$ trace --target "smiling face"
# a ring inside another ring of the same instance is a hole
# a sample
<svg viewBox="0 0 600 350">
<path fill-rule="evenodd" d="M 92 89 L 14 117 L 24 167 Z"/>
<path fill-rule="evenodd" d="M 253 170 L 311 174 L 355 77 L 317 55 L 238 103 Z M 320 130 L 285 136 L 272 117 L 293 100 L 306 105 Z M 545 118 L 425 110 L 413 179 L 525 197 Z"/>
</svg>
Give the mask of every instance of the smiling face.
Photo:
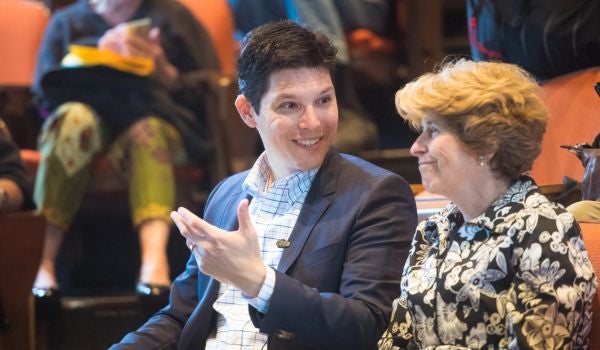
<svg viewBox="0 0 600 350">
<path fill-rule="evenodd" d="M 443 195 L 454 201 L 464 186 L 469 186 L 475 183 L 468 179 L 474 179 L 482 170 L 476 155 L 467 148 L 456 136 L 444 129 L 443 125 L 434 118 L 425 118 L 422 124 L 422 132 L 412 146 L 410 150 L 412 155 L 418 157 L 419 169 L 424 187 L 427 191 Z"/>
<path fill-rule="evenodd" d="M 338 111 L 334 88 L 329 71 L 321 68 L 282 69 L 271 74 L 268 83 L 267 90 L 262 97 L 258 113 L 252 107 L 249 101 L 241 94 L 236 101 L 236 106 L 245 123 L 249 126 L 257 128 L 263 143 L 273 174 L 277 179 L 285 177 L 299 170 L 306 171 L 320 166 L 330 148 L 337 130 L 338 120 Z"/>
</svg>

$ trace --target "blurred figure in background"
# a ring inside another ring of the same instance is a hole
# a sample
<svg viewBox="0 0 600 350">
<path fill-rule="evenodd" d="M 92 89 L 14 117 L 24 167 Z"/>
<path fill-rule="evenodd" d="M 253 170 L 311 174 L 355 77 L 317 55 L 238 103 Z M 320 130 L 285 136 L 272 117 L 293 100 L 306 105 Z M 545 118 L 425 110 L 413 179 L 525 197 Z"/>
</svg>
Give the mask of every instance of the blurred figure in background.
<svg viewBox="0 0 600 350">
<path fill-rule="evenodd" d="M 438 72 L 426 74 L 402 88 L 396 95 L 396 106 L 401 116 L 422 132 L 410 150 L 417 158 L 425 190 L 446 196 L 452 203 L 419 224 L 403 274 L 399 298 L 394 301 L 391 323 L 379 342 L 380 349 L 535 349 L 586 348 L 592 317 L 592 301 L 595 295 L 596 279 L 579 227 L 573 216 L 541 194 L 533 179 L 525 175 L 539 154 L 548 116 L 541 94 L 541 89 L 527 72 L 512 64 L 460 60 L 443 66 Z"/>
<path fill-rule="evenodd" d="M 583 200 L 574 203 L 568 206 L 567 210 L 573 214 L 577 221 L 586 222 L 600 222 L 600 133 L 595 138 L 591 145 L 585 145 L 590 148 L 580 148 L 574 152 L 582 162 L 584 169 L 584 173 L 580 188 Z"/>
<path fill-rule="evenodd" d="M 10 133 L 4 121 L 0 118 L 0 215 L 2 215 L 24 209 L 33 209 L 33 203 L 31 197 L 31 190 L 26 171 L 21 161 L 18 148 L 12 140 Z"/>
<path fill-rule="evenodd" d="M 478 60 L 500 60 L 519 65 L 531 73 L 539 80 L 544 80 L 589 67 L 600 66 L 600 1 L 594 0 L 467 0 L 467 10 L 469 37 L 473 59 Z"/>
<path fill-rule="evenodd" d="M 56 294 L 58 286 L 55 270 L 55 260 L 64 236 L 78 210 L 89 179 L 92 161 L 101 154 L 108 153 L 117 170 L 129 179 L 129 193 L 133 224 L 139 235 L 141 262 L 137 290 L 140 295 L 160 296 L 168 293 L 170 283 L 169 268 L 166 251 L 170 226 L 169 214 L 175 205 L 174 162 L 187 160 L 206 162 L 210 153 L 210 138 L 201 118 L 203 87 L 193 79 L 193 73 L 203 69 L 218 69 L 218 62 L 208 35 L 188 10 L 176 1 L 168 0 L 79 0 L 78 2 L 55 12 L 48 27 L 39 53 L 33 90 L 39 107 L 50 114 L 43 127 L 39 146 L 42 158 L 35 184 L 35 200 L 39 210 L 47 219 L 48 224 L 42 262 L 34 284 L 34 294 L 40 298 Z M 155 69 L 149 77 L 143 77 L 101 68 L 61 69 L 61 62 L 72 44 L 98 47 L 128 58 L 141 57 L 151 59 Z M 150 27 L 137 31 L 125 22 L 150 18 Z M 66 81 L 80 85 L 68 89 Z M 58 84 L 53 85 L 48 82 L 53 75 Z"/>
</svg>

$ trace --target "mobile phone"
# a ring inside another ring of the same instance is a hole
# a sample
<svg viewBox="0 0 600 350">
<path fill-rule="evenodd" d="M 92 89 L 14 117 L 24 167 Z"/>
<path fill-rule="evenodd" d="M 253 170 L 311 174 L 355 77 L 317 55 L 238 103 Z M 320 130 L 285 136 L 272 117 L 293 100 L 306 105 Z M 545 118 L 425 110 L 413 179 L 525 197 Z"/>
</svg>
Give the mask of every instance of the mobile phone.
<svg viewBox="0 0 600 350">
<path fill-rule="evenodd" d="M 142 37 L 148 37 L 150 31 L 152 27 L 150 18 L 144 18 L 128 22 L 125 23 L 127 28 L 128 34 L 136 35 Z"/>
<path fill-rule="evenodd" d="M 580 144 L 572 145 L 561 145 L 558 147 L 572 151 L 580 151 L 583 149 L 587 148 L 591 148 L 591 146 L 589 144 L 585 143 L 578 143 Z"/>
<path fill-rule="evenodd" d="M 572 151 L 580 150 L 581 148 L 576 146 L 568 145 L 561 145 L 558 147 Z"/>
<path fill-rule="evenodd" d="M 599 97 L 600 95 L 600 82 L 596 82 L 594 86 L 595 88 L 595 90 Z"/>
</svg>

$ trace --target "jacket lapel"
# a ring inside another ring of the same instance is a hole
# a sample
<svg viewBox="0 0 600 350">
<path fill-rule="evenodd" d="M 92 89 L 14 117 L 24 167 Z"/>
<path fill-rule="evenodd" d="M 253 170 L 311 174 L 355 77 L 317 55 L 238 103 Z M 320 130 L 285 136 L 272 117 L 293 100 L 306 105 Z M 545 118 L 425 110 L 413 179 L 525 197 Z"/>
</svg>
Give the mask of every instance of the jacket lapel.
<svg viewBox="0 0 600 350">
<path fill-rule="evenodd" d="M 329 196 L 335 193 L 341 168 L 341 156 L 336 151 L 330 151 L 327 156 L 317 175 L 304 203 L 297 221 L 293 229 L 289 239 L 291 243 L 290 247 L 284 250 L 280 261 L 277 270 L 281 272 L 285 273 L 299 256 L 314 227 L 321 218 L 330 204 Z"/>
</svg>

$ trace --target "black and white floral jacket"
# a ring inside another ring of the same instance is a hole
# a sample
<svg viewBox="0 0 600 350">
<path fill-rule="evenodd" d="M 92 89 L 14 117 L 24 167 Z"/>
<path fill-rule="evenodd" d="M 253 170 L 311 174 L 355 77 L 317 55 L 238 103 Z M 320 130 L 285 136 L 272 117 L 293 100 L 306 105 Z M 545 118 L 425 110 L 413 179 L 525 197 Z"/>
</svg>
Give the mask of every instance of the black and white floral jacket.
<svg viewBox="0 0 600 350">
<path fill-rule="evenodd" d="M 577 224 L 571 214 L 542 195 L 533 180 L 523 175 L 480 216 L 467 222 L 453 203 L 421 223 L 418 227 L 403 274 L 400 297 L 394 301 L 391 323 L 379 342 L 379 350 L 413 349 L 586 349 L 592 318 L 592 302 L 596 289 L 596 278 Z"/>
</svg>

